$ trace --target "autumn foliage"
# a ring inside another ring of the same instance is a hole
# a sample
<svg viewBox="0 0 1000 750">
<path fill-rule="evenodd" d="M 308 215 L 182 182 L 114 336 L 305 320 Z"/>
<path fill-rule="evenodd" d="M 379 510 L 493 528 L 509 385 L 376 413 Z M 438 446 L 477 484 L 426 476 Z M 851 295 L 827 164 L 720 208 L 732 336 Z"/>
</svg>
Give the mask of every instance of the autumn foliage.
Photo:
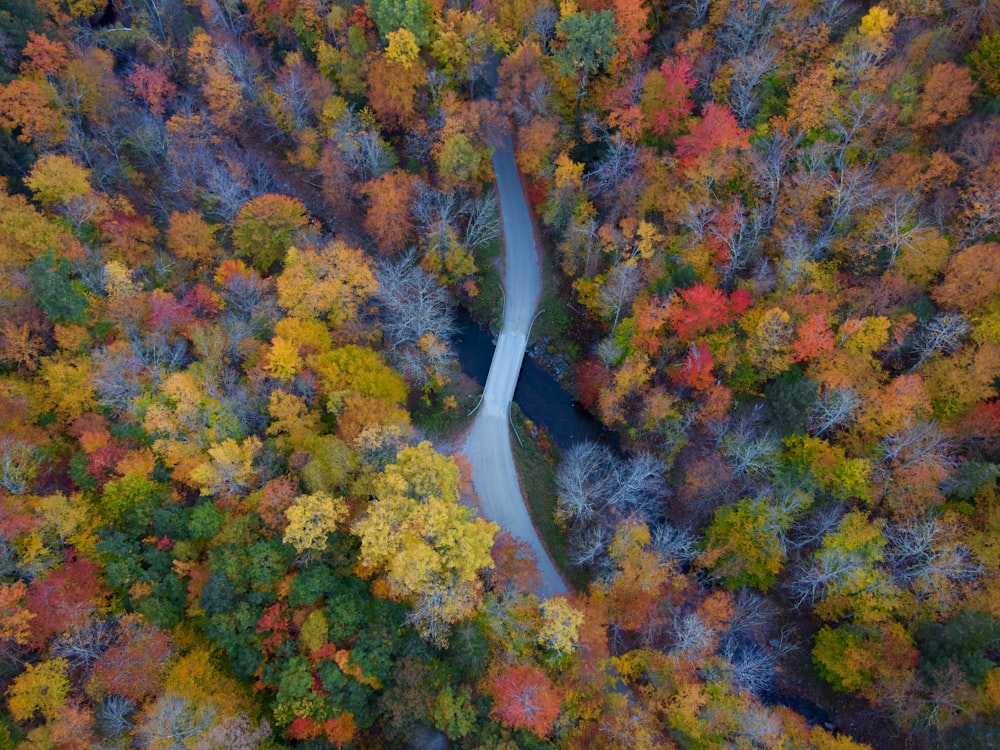
<svg viewBox="0 0 1000 750">
<path fill-rule="evenodd" d="M 513 665 L 501 671 L 490 683 L 489 690 L 494 699 L 494 706 L 491 713 L 505 725 L 517 729 L 526 729 L 542 737 L 550 733 L 559 714 L 562 701 L 560 694 L 546 674 L 536 667 L 528 665 Z"/>
<path fill-rule="evenodd" d="M 690 287 L 680 290 L 670 309 L 669 318 L 678 337 L 685 340 L 690 340 L 729 323 L 734 320 L 749 307 L 751 300 L 748 294 L 739 290 L 727 296 L 723 290 L 710 287 L 699 282 Z"/>
<path fill-rule="evenodd" d="M 748 145 L 748 133 L 739 127 L 733 114 L 727 107 L 710 102 L 705 108 L 700 119 L 691 126 L 689 133 L 678 137 L 675 142 L 675 155 L 682 169 L 691 171 L 699 167 L 705 167 L 715 171 L 725 171 L 740 150 L 745 149 Z"/>
<path fill-rule="evenodd" d="M 0 748 L 454 747 L 459 748 L 969 748 L 994 746 L 1000 690 L 995 644 L 1000 637 L 1000 191 L 1000 12 L 991 1 L 837 3 L 490 0 L 461 4 L 422 0 L 103 3 L 93 0 L 9 1 L 0 17 Z M 456 455 L 478 387 L 459 373 L 454 304 L 500 331 L 509 207 L 497 201 L 493 156 L 511 147 L 521 174 L 545 277 L 528 347 L 594 417 L 601 444 L 567 439 L 543 416 L 515 422 L 535 521 L 568 589 L 549 596 L 530 544 L 477 515 L 467 462 Z"/>
<path fill-rule="evenodd" d="M 648 131 L 658 136 L 672 136 L 683 128 L 693 109 L 691 90 L 696 82 L 690 62 L 684 57 L 679 58 L 665 60 L 658 69 L 650 71 L 644 78 L 641 105 L 643 120 Z"/>
<path fill-rule="evenodd" d="M 35 625 L 32 629 L 32 644 L 39 649 L 52 637 L 82 627 L 89 616 L 102 605 L 106 593 L 98 577 L 100 569 L 96 562 L 68 553 L 65 563 L 42 578 L 36 580 L 28 587 L 25 597 L 26 608 L 35 616 Z"/>
</svg>

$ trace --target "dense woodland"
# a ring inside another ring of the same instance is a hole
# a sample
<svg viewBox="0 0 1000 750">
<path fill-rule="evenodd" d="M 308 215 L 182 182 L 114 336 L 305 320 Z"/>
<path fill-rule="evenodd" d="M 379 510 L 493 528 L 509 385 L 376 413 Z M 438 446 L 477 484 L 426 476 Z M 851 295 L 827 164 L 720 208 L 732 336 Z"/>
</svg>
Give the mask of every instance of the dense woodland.
<svg viewBox="0 0 1000 750">
<path fill-rule="evenodd" d="M 662 4 L 645 0 L 367 0 L 0 0 L 0 611 L 0 748 L 803 748 L 996 748 L 1000 742 L 1000 7 L 998 0 L 697 0 Z M 585 443 L 552 460 L 554 514 L 578 591 L 540 601 L 526 548 L 477 515 L 466 462 L 442 447 L 463 424 L 465 392 L 453 358 L 454 304 L 495 316 L 499 222 L 489 154 L 511 138 L 551 271 L 537 348 L 586 407 L 621 436 L 623 452 Z"/>
</svg>

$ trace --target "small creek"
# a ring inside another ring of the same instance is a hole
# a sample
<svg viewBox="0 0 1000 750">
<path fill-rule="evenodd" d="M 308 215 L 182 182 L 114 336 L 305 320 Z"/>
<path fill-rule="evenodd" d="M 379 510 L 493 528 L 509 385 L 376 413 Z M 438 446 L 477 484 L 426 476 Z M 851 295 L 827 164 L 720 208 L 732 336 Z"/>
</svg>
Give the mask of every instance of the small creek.
<svg viewBox="0 0 1000 750">
<path fill-rule="evenodd" d="M 588 440 L 617 444 L 616 436 L 607 430 L 564 390 L 554 378 L 535 364 L 530 357 L 525 357 L 515 393 L 514 400 L 528 419 L 544 428 L 561 450 L 566 450 L 574 444 Z M 459 329 L 455 341 L 459 361 L 462 371 L 481 385 L 485 384 L 494 350 L 494 338 L 473 320 L 464 308 L 459 308 L 457 318 Z"/>
</svg>

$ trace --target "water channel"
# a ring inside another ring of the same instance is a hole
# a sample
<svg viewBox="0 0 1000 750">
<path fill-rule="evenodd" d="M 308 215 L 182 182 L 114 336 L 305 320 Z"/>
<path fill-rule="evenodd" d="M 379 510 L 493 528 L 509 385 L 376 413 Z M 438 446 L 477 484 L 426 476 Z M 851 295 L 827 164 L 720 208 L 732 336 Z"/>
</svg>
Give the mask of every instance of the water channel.
<svg viewBox="0 0 1000 750">
<path fill-rule="evenodd" d="M 557 446 L 564 451 L 574 444 L 588 440 L 617 444 L 614 434 L 607 430 L 562 388 L 554 378 L 539 367 L 528 357 L 524 361 L 515 393 L 514 400 L 528 419 L 545 429 Z M 455 344 L 462 371 L 482 386 L 486 380 L 494 350 L 494 338 L 473 320 L 463 308 L 458 308 L 457 320 L 459 329 Z"/>
</svg>

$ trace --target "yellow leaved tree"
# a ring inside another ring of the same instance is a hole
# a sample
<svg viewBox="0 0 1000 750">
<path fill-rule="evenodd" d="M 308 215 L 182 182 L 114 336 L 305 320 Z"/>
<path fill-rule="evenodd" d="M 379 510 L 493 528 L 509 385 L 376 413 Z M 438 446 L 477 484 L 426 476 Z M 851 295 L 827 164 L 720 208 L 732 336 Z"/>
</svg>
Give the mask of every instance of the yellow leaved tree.
<svg viewBox="0 0 1000 750">
<path fill-rule="evenodd" d="M 64 707 L 65 700 L 71 689 L 71 685 L 67 676 L 69 664 L 65 659 L 57 658 L 30 665 L 19 675 L 13 681 L 7 692 L 7 701 L 10 712 L 18 721 L 27 721 L 39 712 L 48 720 L 56 719 Z"/>
<path fill-rule="evenodd" d="M 336 239 L 323 249 L 309 248 L 291 248 L 285 258 L 284 270 L 277 280 L 278 302 L 291 316 L 305 319 L 325 318 L 334 329 L 356 320 L 360 309 L 374 293 L 378 286 L 371 262 L 363 251 L 351 247 Z"/>
<path fill-rule="evenodd" d="M 23 601 L 28 588 L 23 581 L 16 581 L 10 584 L 0 584 L 0 643 L 4 643 L 8 640 L 20 645 L 28 644 L 31 632 L 31 621 L 37 616 L 25 607 Z"/>
<path fill-rule="evenodd" d="M 353 526 L 353 532 L 361 539 L 360 564 L 368 573 L 380 575 L 391 598 L 413 604 L 410 618 L 422 636 L 438 644 L 446 643 L 451 625 L 473 613 L 481 592 L 478 572 L 493 565 L 490 550 L 498 527 L 494 523 L 473 517 L 471 511 L 459 502 L 460 471 L 454 460 L 437 453 L 428 441 L 402 449 L 393 464 L 387 465 L 374 482 L 375 500 Z"/>
<path fill-rule="evenodd" d="M 253 460 L 263 447 L 261 440 L 252 435 L 241 442 L 228 438 L 208 448 L 209 461 L 201 464 L 192 470 L 190 478 L 201 485 L 201 495 L 218 495 L 228 497 L 238 497 L 255 488 L 258 478 L 258 473 L 253 467 Z"/>
<path fill-rule="evenodd" d="M 564 597 L 557 596 L 541 602 L 542 625 L 538 632 L 537 639 L 538 644 L 561 655 L 570 653 L 577 642 L 580 628 L 584 618 L 583 613 L 572 607 Z"/>
<path fill-rule="evenodd" d="M 240 434 L 239 424 L 212 384 L 210 372 L 200 363 L 196 363 L 186 371 L 172 373 L 164 379 L 159 393 L 151 398 L 143 418 L 143 426 L 153 438 L 152 452 L 169 468 L 173 469 L 173 479 L 180 481 L 200 483 L 192 478 L 192 472 L 204 463 L 208 449 Z"/>
<path fill-rule="evenodd" d="M 374 424 L 409 423 L 409 417 L 404 407 L 407 391 L 406 383 L 398 373 L 386 364 L 381 354 L 365 347 L 347 345 L 310 359 L 309 364 L 318 377 L 328 411 L 336 416 L 338 437 L 348 442 L 352 441 L 368 426 Z"/>
<path fill-rule="evenodd" d="M 26 186 L 30 188 L 33 196 L 42 206 L 49 207 L 69 203 L 76 199 L 83 198 L 91 189 L 89 179 L 91 171 L 81 166 L 72 157 L 50 153 L 41 156 L 33 166 L 29 175 L 25 180 Z"/>
<path fill-rule="evenodd" d="M 323 491 L 312 494 L 298 496 L 285 512 L 288 523 L 284 533 L 283 541 L 293 546 L 300 555 L 304 557 L 324 551 L 327 545 L 327 538 L 329 533 L 336 530 L 338 524 L 347 517 L 347 507 L 343 498 L 335 498 Z"/>
</svg>

